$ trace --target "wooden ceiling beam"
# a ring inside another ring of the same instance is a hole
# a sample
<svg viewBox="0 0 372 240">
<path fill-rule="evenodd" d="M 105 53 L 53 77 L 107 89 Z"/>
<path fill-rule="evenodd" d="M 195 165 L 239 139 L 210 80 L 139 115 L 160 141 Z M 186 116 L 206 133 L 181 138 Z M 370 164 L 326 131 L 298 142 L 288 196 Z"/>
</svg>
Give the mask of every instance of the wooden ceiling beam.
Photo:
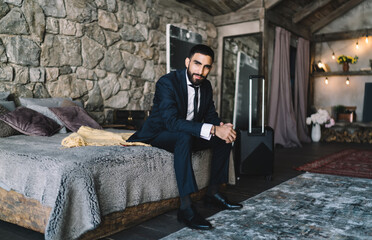
<svg viewBox="0 0 372 240">
<path fill-rule="evenodd" d="M 315 11 L 324 6 L 332 1 L 333 0 L 318 0 L 316 1 L 311 3 L 306 6 L 295 14 L 294 15 L 292 18 L 292 22 L 294 23 L 298 23 L 299 22 L 305 18 L 310 15 Z"/>
<path fill-rule="evenodd" d="M 221 14 L 221 11 L 223 11 L 220 6 L 213 1 L 207 4 L 200 4 L 200 1 L 190 0 L 188 1 L 193 4 L 195 6 L 203 11 L 212 15 L 212 16 Z"/>
<path fill-rule="evenodd" d="M 264 3 L 265 5 L 263 6 L 267 9 L 269 9 L 275 6 L 281 2 L 283 0 L 265 0 Z"/>
<path fill-rule="evenodd" d="M 237 11 L 246 6 L 247 5 L 251 4 L 249 3 L 251 2 L 258 1 L 256 0 L 223 0 L 227 2 L 227 4 L 231 5 L 231 7 L 230 7 L 233 11 Z M 263 0 L 259 0 L 261 1 Z"/>
<path fill-rule="evenodd" d="M 223 14 L 225 14 L 229 12 L 236 10 L 234 9 L 233 8 L 233 1 L 222 0 L 206 1 L 204 0 L 202 4 L 199 4 L 202 2 L 199 0 L 193 0 L 193 2 L 199 6 L 201 6 L 205 4 L 206 9 L 207 8 L 212 5 L 214 5 L 214 8 L 218 9 L 219 12 Z"/>
<path fill-rule="evenodd" d="M 172 11 L 173 9 L 178 11 L 184 14 L 190 14 L 192 13 L 194 17 L 199 18 L 200 20 L 212 22 L 213 21 L 213 17 L 207 12 L 201 11 L 200 9 L 196 9 L 189 6 L 185 4 L 178 1 L 160 0 L 158 0 L 158 4 L 165 9 Z"/>
<path fill-rule="evenodd" d="M 234 24 L 238 23 L 251 21 L 263 19 L 265 15 L 265 9 L 263 8 L 257 8 L 253 9 L 247 9 L 243 11 L 235 12 L 230 13 L 214 17 L 214 23 L 216 26 L 220 26 Z"/>
<path fill-rule="evenodd" d="M 292 21 L 287 19 L 280 15 L 272 11 L 267 11 L 266 14 L 267 20 L 273 24 L 284 28 L 297 35 L 309 40 L 311 39 L 311 34 L 309 30 L 297 24 L 292 23 Z"/>
<path fill-rule="evenodd" d="M 368 28 L 370 29 L 366 29 L 351 31 L 336 32 L 332 33 L 322 34 L 313 35 L 312 40 L 314 42 L 324 42 L 333 41 L 344 40 L 353 39 L 357 38 L 364 37 L 368 34 L 370 37 L 372 34 L 372 28 Z"/>
<path fill-rule="evenodd" d="M 319 21 L 310 27 L 311 33 L 313 33 L 319 30 L 330 23 L 331 22 L 344 14 L 349 11 L 353 8 L 365 0 L 349 0 L 344 4 L 342 5 Z"/>
<path fill-rule="evenodd" d="M 263 0 L 252 0 L 252 1 L 248 3 L 242 7 L 238 10 L 235 12 L 245 11 L 243 10 L 254 8 L 259 8 L 263 7 Z"/>
</svg>

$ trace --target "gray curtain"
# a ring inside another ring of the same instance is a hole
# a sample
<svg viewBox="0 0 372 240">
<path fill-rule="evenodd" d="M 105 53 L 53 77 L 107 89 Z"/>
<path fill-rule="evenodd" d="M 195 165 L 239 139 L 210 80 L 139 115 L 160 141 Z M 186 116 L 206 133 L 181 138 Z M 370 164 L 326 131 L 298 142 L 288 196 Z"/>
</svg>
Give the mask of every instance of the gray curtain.
<svg viewBox="0 0 372 240">
<path fill-rule="evenodd" d="M 293 147 L 302 146 L 297 136 L 297 127 L 296 120 L 293 108 L 292 97 L 290 82 L 290 32 L 276 26 L 276 33 L 274 55 L 271 84 L 270 97 L 270 108 L 268 116 L 268 124 L 274 129 L 275 133 L 274 143 L 282 145 L 284 147 Z"/>
<path fill-rule="evenodd" d="M 311 142 L 308 132 L 308 128 L 306 124 L 307 110 L 307 106 L 308 84 L 309 80 L 310 60 L 310 52 L 309 41 L 302 38 L 298 39 L 296 58 L 295 77 L 294 102 L 294 109 L 297 122 L 297 133 L 298 137 L 301 142 Z"/>
</svg>

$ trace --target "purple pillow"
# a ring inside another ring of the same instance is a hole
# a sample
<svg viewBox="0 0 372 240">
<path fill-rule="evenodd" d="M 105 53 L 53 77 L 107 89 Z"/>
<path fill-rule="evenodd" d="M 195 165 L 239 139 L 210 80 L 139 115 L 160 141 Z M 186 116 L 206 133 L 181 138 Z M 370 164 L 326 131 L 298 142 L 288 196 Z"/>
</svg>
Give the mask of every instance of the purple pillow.
<svg viewBox="0 0 372 240">
<path fill-rule="evenodd" d="M 60 130 L 62 126 L 61 126 L 53 120 L 40 113 L 28 108 L 24 107 L 18 107 L 16 110 L 0 116 L 0 120 L 5 122 L 12 127 L 22 133 L 27 135 L 46 136 L 51 136 Z"/>
<path fill-rule="evenodd" d="M 74 132 L 77 132 L 80 127 L 83 126 L 87 126 L 96 129 L 102 129 L 102 128 L 94 119 L 90 117 L 86 111 L 82 108 L 77 106 L 69 106 L 65 107 L 51 107 L 49 108 L 64 124 L 68 129 Z"/>
</svg>

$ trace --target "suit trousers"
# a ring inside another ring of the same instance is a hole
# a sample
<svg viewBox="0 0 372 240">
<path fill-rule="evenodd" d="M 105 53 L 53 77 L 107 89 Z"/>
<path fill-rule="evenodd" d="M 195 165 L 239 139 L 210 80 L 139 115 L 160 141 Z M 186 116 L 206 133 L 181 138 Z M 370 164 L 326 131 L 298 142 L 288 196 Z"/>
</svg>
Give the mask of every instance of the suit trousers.
<svg viewBox="0 0 372 240">
<path fill-rule="evenodd" d="M 228 174 L 229 158 L 232 144 L 228 144 L 224 141 L 217 137 L 213 137 L 209 140 L 210 141 L 195 137 L 187 133 L 181 132 L 173 132 L 165 131 L 161 133 L 154 139 L 150 143 L 151 145 L 174 153 L 174 166 L 177 184 L 180 196 L 183 197 L 192 193 L 198 191 L 191 160 L 192 152 L 212 148 L 212 156 L 209 185 L 216 185 L 228 182 Z"/>
</svg>

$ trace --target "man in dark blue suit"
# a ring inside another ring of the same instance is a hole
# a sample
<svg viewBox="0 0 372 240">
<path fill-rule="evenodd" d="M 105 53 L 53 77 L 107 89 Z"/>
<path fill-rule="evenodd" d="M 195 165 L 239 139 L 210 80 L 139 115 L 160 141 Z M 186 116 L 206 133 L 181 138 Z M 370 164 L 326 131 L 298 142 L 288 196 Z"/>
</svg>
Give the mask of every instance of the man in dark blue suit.
<svg viewBox="0 0 372 240">
<path fill-rule="evenodd" d="M 192 167 L 191 155 L 193 151 L 212 148 L 213 154 L 212 158 L 210 180 L 205 199 L 205 204 L 212 204 L 225 209 L 239 209 L 243 205 L 230 202 L 218 192 L 219 185 L 228 182 L 228 165 L 232 142 L 236 139 L 236 134 L 231 123 L 222 123 L 215 109 L 211 84 L 206 78 L 211 70 L 214 59 L 214 53 L 212 49 L 205 45 L 200 44 L 193 47 L 185 61 L 186 69 L 171 72 L 160 78 L 156 85 L 156 89 L 151 113 L 141 129 L 132 136 L 128 141 L 141 141 L 174 153 L 174 166 L 181 203 L 178 213 L 178 220 L 185 223 L 188 227 L 196 229 L 212 229 L 211 224 L 198 213 L 191 203 L 190 194 L 198 190 Z"/>
</svg>

